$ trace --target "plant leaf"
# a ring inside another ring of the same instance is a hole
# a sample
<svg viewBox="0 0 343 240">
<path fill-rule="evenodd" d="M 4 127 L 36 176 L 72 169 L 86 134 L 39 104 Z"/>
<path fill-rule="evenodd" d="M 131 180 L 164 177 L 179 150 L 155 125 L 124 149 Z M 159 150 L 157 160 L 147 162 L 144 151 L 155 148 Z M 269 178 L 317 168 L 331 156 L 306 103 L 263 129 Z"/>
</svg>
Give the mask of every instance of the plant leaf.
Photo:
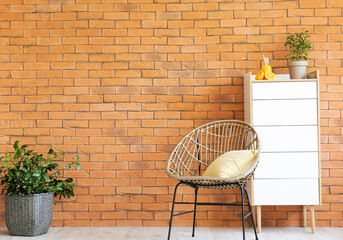
<svg viewBox="0 0 343 240">
<path fill-rule="evenodd" d="M 17 152 L 19 149 L 19 141 L 16 141 L 13 146 L 13 147 Z"/>
<path fill-rule="evenodd" d="M 22 195 L 34 194 L 39 193 L 54 192 L 54 196 L 65 197 L 69 197 L 74 196 L 73 189 L 74 186 L 72 177 L 64 180 L 61 179 L 61 174 L 58 170 L 59 167 L 58 162 L 64 161 L 64 155 L 60 150 L 56 152 L 52 149 L 49 150 L 47 158 L 45 154 L 37 153 L 32 150 L 27 150 L 27 145 L 20 146 L 18 141 L 16 141 L 13 146 L 15 150 L 15 154 L 7 153 L 2 158 L 0 155 L 0 160 L 1 164 L 0 169 L 0 184 L 2 187 L 1 191 L 6 194 L 11 195 L 15 194 Z M 79 170 L 82 165 L 76 162 L 80 157 L 76 156 L 70 162 L 66 162 L 66 166 L 65 169 L 70 169 L 74 163 Z"/>
<path fill-rule="evenodd" d="M 47 181 L 51 180 L 50 179 L 50 178 L 47 174 L 43 174 L 43 178 Z"/>
<path fill-rule="evenodd" d="M 50 163 L 52 164 L 48 164 L 48 167 L 52 169 L 58 169 L 58 167 L 59 167 L 57 163 Z"/>
<path fill-rule="evenodd" d="M 56 186 L 52 186 L 50 187 L 49 187 L 48 191 L 51 192 L 56 191 L 57 190 Z"/>
<path fill-rule="evenodd" d="M 68 183 L 69 183 L 73 182 L 73 178 L 68 178 L 64 181 Z"/>
</svg>

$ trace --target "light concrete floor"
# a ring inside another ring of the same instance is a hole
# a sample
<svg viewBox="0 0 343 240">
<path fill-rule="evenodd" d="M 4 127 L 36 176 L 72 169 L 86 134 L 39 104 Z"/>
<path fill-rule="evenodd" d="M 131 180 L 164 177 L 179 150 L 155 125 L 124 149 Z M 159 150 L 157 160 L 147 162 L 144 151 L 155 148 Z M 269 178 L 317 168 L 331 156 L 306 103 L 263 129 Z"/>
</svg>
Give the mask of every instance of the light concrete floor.
<svg viewBox="0 0 343 240">
<path fill-rule="evenodd" d="M 163 240 L 167 239 L 168 228 L 164 227 L 146 227 L 142 228 L 138 227 L 96 227 L 92 228 L 88 227 L 83 228 L 75 227 L 74 228 L 68 227 L 63 228 L 55 227 L 51 227 L 46 235 L 42 235 L 37 237 L 22 237 L 10 236 L 6 228 L 0 228 L 0 240 L 27 240 L 31 239 L 38 240 L 118 240 Z M 260 240 L 343 240 L 343 228 L 317 228 L 315 234 L 312 234 L 310 228 L 295 228 L 263 228 L 261 233 L 258 235 Z M 171 240 L 226 240 L 242 240 L 242 230 L 239 228 L 204 228 L 202 227 L 196 228 L 195 237 L 191 238 L 191 227 L 174 227 L 172 230 L 172 235 Z M 246 231 L 246 240 L 255 240 L 254 235 L 251 228 Z"/>
</svg>

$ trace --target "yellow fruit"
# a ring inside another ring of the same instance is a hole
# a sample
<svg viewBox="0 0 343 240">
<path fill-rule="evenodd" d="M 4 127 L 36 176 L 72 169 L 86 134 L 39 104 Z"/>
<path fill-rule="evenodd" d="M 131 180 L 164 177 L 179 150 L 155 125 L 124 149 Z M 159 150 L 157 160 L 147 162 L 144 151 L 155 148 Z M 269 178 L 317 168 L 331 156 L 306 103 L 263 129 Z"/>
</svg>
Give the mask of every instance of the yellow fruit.
<svg viewBox="0 0 343 240">
<path fill-rule="evenodd" d="M 265 72 L 264 73 L 268 72 L 272 72 L 272 68 L 271 65 L 264 65 L 261 67 L 261 71 Z"/>
<path fill-rule="evenodd" d="M 269 80 L 273 80 L 275 78 L 275 74 L 270 71 L 269 71 L 265 73 L 265 78 Z"/>
<path fill-rule="evenodd" d="M 265 72 L 261 71 L 257 73 L 255 77 L 255 80 L 263 80 L 264 78 L 264 73 Z"/>
</svg>

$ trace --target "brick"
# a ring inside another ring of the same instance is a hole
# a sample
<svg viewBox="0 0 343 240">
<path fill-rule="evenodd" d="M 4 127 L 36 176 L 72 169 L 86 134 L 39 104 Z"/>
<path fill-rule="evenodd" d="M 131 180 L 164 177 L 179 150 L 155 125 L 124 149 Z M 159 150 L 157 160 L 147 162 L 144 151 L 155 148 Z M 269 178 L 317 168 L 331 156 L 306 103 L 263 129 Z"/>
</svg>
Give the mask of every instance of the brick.
<svg viewBox="0 0 343 240">
<path fill-rule="evenodd" d="M 286 33 L 286 28 L 282 26 L 279 26 L 275 27 L 262 27 L 260 28 L 260 32 L 263 34 L 271 34 L 282 33 Z"/>
<path fill-rule="evenodd" d="M 289 17 L 287 18 L 275 18 L 274 21 L 274 25 L 299 25 L 301 20 L 302 20 L 302 19 L 294 17 Z"/>
<path fill-rule="evenodd" d="M 252 10 L 240 11 L 238 10 L 234 12 L 234 18 L 255 18 L 260 16 L 259 11 L 255 10 L 256 11 Z"/>
<path fill-rule="evenodd" d="M 88 220 L 65 220 L 65 226 L 72 227 L 81 226 L 86 227 L 90 226 L 90 221 Z"/>
<path fill-rule="evenodd" d="M 45 128 L 25 128 L 24 131 L 24 135 L 29 136 L 45 136 L 49 135 L 49 129 Z"/>
<path fill-rule="evenodd" d="M 343 7 L 343 3 L 341 1 L 337 0 L 328 0 L 327 2 L 327 6 L 328 8 L 332 8 Z"/>
<path fill-rule="evenodd" d="M 340 33 L 340 30 L 338 26 L 316 26 L 315 28 L 315 32 L 318 33 Z M 326 28 L 326 32 L 325 30 Z"/>
<path fill-rule="evenodd" d="M 13 45 L 33 45 L 35 42 L 35 40 L 31 38 L 11 38 L 10 40 L 10 44 Z"/>
<path fill-rule="evenodd" d="M 127 45 L 136 44 L 138 45 L 140 42 L 140 38 L 138 37 L 117 37 L 116 40 L 116 44 L 123 44 Z M 146 38 L 148 38 L 147 36 Z"/>
<path fill-rule="evenodd" d="M 233 50 L 238 52 L 242 51 L 240 52 L 253 51 L 257 51 L 259 50 L 259 46 L 256 44 L 234 44 L 233 46 Z"/>
<path fill-rule="evenodd" d="M 253 26 L 270 26 L 274 25 L 272 23 L 272 19 L 247 19 L 247 25 L 248 27 Z M 274 21 L 276 20 L 275 18 Z"/>
<path fill-rule="evenodd" d="M 250 34 L 248 35 L 253 34 L 257 34 L 259 33 L 259 29 L 256 27 L 236 27 L 234 30 L 234 34 L 248 34 L 246 35 Z"/>
<path fill-rule="evenodd" d="M 319 25 L 327 25 L 328 21 L 327 17 L 305 17 L 301 18 L 301 24 L 304 25 L 314 25 L 312 24 Z"/>
<path fill-rule="evenodd" d="M 182 16 L 181 14 L 183 20 L 185 20 L 206 19 L 208 15 L 207 12 L 203 11 L 205 12 L 182 12 Z M 184 21 L 178 21 L 181 23 Z M 171 27 L 170 25 L 169 27 Z"/>
<path fill-rule="evenodd" d="M 342 15 L 339 13 L 341 12 L 340 9 L 329 9 L 323 8 L 325 9 L 315 9 L 315 16 L 338 16 Z"/>
<path fill-rule="evenodd" d="M 220 21 L 218 20 L 197 20 L 194 27 L 197 28 L 212 28 L 219 27 L 220 25 Z"/>
<path fill-rule="evenodd" d="M 142 20 L 142 28 L 166 28 L 167 26 L 167 21 L 165 20 Z"/>
<path fill-rule="evenodd" d="M 310 16 L 314 16 L 314 9 L 288 9 L 288 15 L 291 16 L 299 16 L 303 17 L 308 16 L 308 17 Z"/>
<path fill-rule="evenodd" d="M 49 119 L 73 119 L 75 118 L 75 114 L 72 112 L 68 113 L 62 112 L 49 112 Z"/>
<path fill-rule="evenodd" d="M 237 2 L 233 3 L 229 2 L 231 3 L 220 3 L 219 5 L 219 9 L 222 10 L 244 10 L 245 8 L 245 7 L 244 3 L 239 3 Z"/>
<path fill-rule="evenodd" d="M 51 19 L 54 20 L 75 20 L 76 18 L 76 13 L 51 13 Z"/>
</svg>

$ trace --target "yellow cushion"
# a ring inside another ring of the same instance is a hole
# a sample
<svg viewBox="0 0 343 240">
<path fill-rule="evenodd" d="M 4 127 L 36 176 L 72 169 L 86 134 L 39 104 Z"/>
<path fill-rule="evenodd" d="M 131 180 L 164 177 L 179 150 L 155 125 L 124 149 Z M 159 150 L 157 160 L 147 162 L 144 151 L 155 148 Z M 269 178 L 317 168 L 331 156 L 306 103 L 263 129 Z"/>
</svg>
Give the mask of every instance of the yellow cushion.
<svg viewBox="0 0 343 240">
<path fill-rule="evenodd" d="M 207 168 L 203 174 L 203 176 L 230 178 L 238 176 L 247 170 L 248 170 L 254 161 L 257 153 L 253 150 L 239 150 L 237 151 L 230 151 L 223 154 L 214 160 Z"/>
</svg>

